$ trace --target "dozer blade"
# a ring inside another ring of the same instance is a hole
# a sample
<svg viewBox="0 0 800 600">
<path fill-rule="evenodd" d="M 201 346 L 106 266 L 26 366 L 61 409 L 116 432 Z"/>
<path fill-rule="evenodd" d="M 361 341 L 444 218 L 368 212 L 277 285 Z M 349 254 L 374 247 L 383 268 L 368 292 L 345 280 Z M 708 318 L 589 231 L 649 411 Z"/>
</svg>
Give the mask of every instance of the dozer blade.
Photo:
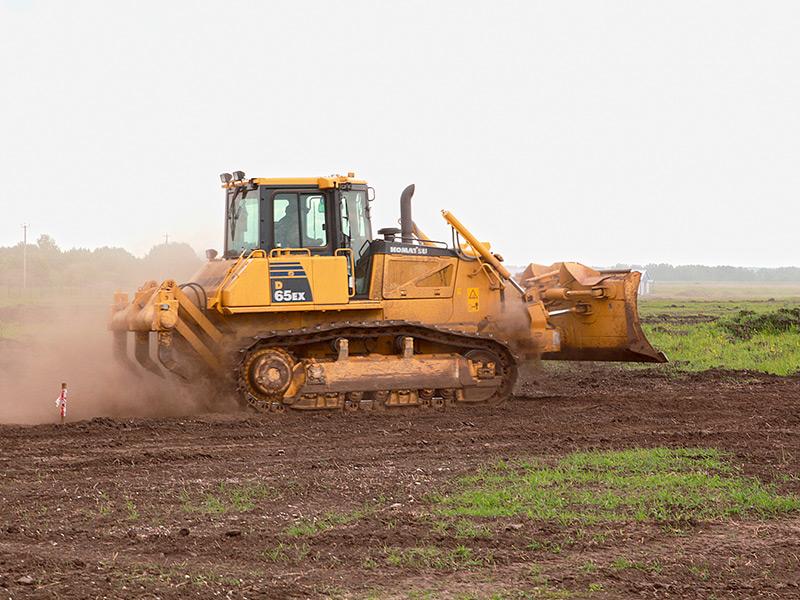
<svg viewBox="0 0 800 600">
<path fill-rule="evenodd" d="M 646 338 L 639 321 L 637 301 L 640 272 L 627 270 L 610 270 L 598 271 L 577 263 L 558 263 L 549 267 L 531 264 L 520 278 L 528 296 L 529 311 L 538 307 L 543 309 L 548 323 L 559 331 L 558 344 L 543 348 L 541 359 L 548 360 L 614 361 L 663 363 L 668 361 L 663 352 L 655 350 Z"/>
</svg>

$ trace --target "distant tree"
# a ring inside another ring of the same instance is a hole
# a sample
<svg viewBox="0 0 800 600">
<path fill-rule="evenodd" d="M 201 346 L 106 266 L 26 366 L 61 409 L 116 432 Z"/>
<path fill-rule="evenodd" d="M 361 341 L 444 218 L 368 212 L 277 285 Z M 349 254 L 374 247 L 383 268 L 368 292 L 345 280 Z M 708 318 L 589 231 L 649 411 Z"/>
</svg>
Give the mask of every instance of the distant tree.
<svg viewBox="0 0 800 600">
<path fill-rule="evenodd" d="M 145 279 L 156 279 L 162 281 L 168 278 L 174 279 L 179 283 L 189 281 L 203 263 L 195 251 L 187 243 L 165 243 L 154 246 L 142 260 L 141 265 Z"/>
<path fill-rule="evenodd" d="M 41 234 L 38 238 L 36 243 L 39 248 L 44 251 L 57 253 L 60 252 L 60 249 L 53 237 L 47 234 Z"/>
<path fill-rule="evenodd" d="M 142 261 L 123 248 L 113 247 L 104 247 L 93 250 L 89 258 L 97 267 L 101 280 L 96 283 L 109 283 L 117 287 L 129 288 L 137 287 L 143 283 L 140 268 Z"/>
<path fill-rule="evenodd" d="M 29 244 L 27 248 L 27 282 L 30 287 L 68 285 L 74 286 L 107 285 L 128 289 L 137 287 L 147 280 L 173 278 L 181 282 L 189 280 L 203 262 L 188 244 L 164 244 L 154 247 L 145 258 L 138 258 L 123 248 L 104 247 L 93 250 L 78 247 L 62 252 L 52 235 L 44 234 L 38 237 L 37 244 Z M 18 287 L 22 280 L 23 244 L 19 243 L 12 247 L 0 247 L 0 285 Z"/>
</svg>

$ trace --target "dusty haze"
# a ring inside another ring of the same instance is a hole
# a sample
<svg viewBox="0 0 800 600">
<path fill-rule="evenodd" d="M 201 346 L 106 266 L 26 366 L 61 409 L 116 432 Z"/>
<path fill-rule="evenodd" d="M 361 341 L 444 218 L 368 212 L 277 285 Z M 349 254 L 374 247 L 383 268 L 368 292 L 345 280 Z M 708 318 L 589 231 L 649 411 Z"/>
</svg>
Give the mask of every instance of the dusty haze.
<svg viewBox="0 0 800 600">
<path fill-rule="evenodd" d="M 55 403 L 63 381 L 68 384 L 68 422 L 97 417 L 172 416 L 191 415 L 218 410 L 236 410 L 235 401 L 220 399 L 208 391 L 208 386 L 182 386 L 172 376 L 162 379 L 148 373 L 136 378 L 116 362 L 112 354 L 112 334 L 106 329 L 108 308 L 103 306 L 64 307 L 20 305 L 0 308 L 0 321 L 25 328 L 22 338 L 12 340 L 0 338 L 0 423 L 34 424 L 59 422 L 59 413 Z"/>
</svg>

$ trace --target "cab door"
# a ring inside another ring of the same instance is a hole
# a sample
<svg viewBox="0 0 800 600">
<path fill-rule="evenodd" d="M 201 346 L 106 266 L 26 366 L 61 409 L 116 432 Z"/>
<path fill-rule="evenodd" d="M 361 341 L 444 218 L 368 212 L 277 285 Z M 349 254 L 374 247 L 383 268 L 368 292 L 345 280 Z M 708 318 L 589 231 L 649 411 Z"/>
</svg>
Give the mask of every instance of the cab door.
<svg viewBox="0 0 800 600">
<path fill-rule="evenodd" d="M 266 210 L 263 224 L 264 230 L 264 237 L 267 241 L 269 249 L 306 249 L 311 255 L 333 255 L 335 242 L 332 230 L 333 215 L 330 209 L 330 197 L 328 193 L 317 189 L 266 189 L 264 196 Z"/>
<path fill-rule="evenodd" d="M 367 296 L 371 269 L 371 244 L 372 236 L 368 194 L 366 186 L 351 186 L 346 189 L 340 190 L 338 206 L 340 215 L 341 224 L 339 228 L 341 237 L 340 247 L 352 249 L 355 271 L 355 291 L 357 296 Z"/>
</svg>

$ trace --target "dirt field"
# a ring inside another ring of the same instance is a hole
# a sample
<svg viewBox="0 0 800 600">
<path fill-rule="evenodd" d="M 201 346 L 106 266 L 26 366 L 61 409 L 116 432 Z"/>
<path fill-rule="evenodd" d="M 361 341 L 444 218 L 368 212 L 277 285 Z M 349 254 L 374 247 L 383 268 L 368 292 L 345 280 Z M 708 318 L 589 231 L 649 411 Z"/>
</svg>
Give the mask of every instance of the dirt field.
<svg viewBox="0 0 800 600">
<path fill-rule="evenodd" d="M 800 598 L 800 523 L 796 515 L 768 520 L 752 518 L 673 524 L 654 521 L 578 526 L 519 518 L 472 519 L 481 531 L 473 534 L 431 511 L 431 497 L 489 462 L 526 456 L 549 460 L 578 450 L 643 447 L 714 447 L 725 451 L 744 476 L 775 483 L 783 493 L 800 493 L 799 378 L 710 371 L 683 379 L 607 366 L 582 365 L 533 373 L 517 389 L 517 396 L 500 408 L 462 408 L 441 412 L 372 413 L 257 416 L 242 414 L 176 418 L 99 418 L 60 425 L 0 426 L 0 598 L 291 598 L 320 597 L 441 598 Z"/>
</svg>

